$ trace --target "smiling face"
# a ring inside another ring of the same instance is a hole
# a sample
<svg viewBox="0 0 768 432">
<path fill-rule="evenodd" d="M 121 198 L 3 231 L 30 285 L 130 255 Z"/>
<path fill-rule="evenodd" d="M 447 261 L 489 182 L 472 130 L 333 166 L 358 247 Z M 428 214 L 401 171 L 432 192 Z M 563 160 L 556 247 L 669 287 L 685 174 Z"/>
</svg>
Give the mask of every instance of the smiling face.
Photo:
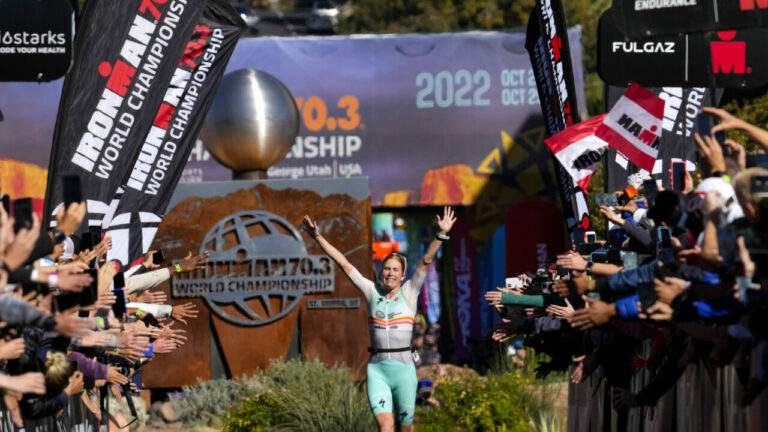
<svg viewBox="0 0 768 432">
<path fill-rule="evenodd" d="M 405 277 L 404 268 L 402 259 L 395 255 L 393 255 L 385 259 L 382 265 L 381 278 L 382 284 L 389 290 L 398 289 Z"/>
</svg>

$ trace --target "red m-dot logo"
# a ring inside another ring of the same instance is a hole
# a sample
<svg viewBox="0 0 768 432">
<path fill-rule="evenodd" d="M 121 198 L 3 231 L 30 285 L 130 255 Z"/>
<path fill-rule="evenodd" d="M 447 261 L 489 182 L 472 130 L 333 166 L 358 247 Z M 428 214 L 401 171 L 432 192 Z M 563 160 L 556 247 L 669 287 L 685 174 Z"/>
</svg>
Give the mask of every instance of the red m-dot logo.
<svg viewBox="0 0 768 432">
<path fill-rule="evenodd" d="M 768 8 L 768 0 L 740 0 L 740 10 L 754 10 L 756 6 L 757 8 L 762 9 Z"/>
<path fill-rule="evenodd" d="M 732 74 L 738 74 L 751 73 L 751 68 L 746 66 L 746 42 L 740 41 L 731 41 L 736 35 L 736 31 L 722 31 L 717 33 L 721 41 L 714 41 L 710 42 L 713 73 Z M 764 0 L 767 6 L 768 0 Z M 754 0 L 761 2 L 761 0 Z"/>
</svg>

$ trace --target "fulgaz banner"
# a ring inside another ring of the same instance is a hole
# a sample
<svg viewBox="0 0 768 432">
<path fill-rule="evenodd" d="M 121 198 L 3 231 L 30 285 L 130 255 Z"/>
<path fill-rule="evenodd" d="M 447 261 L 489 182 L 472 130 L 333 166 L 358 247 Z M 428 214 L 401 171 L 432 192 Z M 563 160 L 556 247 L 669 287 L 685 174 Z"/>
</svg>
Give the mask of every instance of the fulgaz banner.
<svg viewBox="0 0 768 432">
<path fill-rule="evenodd" d="M 598 27 L 598 72 L 605 82 L 612 85 L 627 86 L 633 81 L 645 86 L 717 87 L 722 88 L 758 88 L 768 84 L 768 57 L 764 55 L 764 48 L 768 42 L 768 29 L 759 27 L 713 32 L 646 37 L 629 37 L 621 32 L 617 24 L 615 11 L 608 9 L 601 16 Z"/>
</svg>

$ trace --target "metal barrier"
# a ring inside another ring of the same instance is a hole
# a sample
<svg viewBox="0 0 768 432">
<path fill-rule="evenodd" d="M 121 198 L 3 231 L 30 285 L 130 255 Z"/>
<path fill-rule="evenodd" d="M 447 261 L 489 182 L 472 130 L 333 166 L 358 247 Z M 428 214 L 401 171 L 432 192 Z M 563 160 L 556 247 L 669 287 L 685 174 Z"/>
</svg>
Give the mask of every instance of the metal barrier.
<svg viewBox="0 0 768 432">
<path fill-rule="evenodd" d="M 695 363 L 688 366 L 675 385 L 660 398 L 654 407 L 634 408 L 618 411 L 612 408 L 610 391 L 604 378 L 590 377 L 581 384 L 569 383 L 567 431 L 574 432 L 606 431 L 651 432 L 673 431 L 682 432 L 755 432 L 768 430 L 768 391 L 763 391 L 749 407 L 742 407 L 738 404 L 745 389 L 737 378 L 734 367 L 729 365 L 711 372 L 701 363 Z M 629 389 L 635 394 L 643 389 L 650 379 L 650 375 L 644 369 L 632 376 Z M 645 356 L 650 352 L 650 344 L 646 343 L 642 349 Z M 757 358 L 756 350 L 752 350 L 753 359 Z"/>
<path fill-rule="evenodd" d="M 60 416 L 52 416 L 37 420 L 30 420 L 24 419 L 24 428 L 18 428 L 11 420 L 10 412 L 3 405 L 0 411 L 0 431 L 5 432 L 97 432 L 101 429 L 106 430 L 106 423 L 102 426 L 101 422 L 87 409 L 81 401 L 80 396 L 74 396 L 70 398 L 68 406 Z"/>
</svg>

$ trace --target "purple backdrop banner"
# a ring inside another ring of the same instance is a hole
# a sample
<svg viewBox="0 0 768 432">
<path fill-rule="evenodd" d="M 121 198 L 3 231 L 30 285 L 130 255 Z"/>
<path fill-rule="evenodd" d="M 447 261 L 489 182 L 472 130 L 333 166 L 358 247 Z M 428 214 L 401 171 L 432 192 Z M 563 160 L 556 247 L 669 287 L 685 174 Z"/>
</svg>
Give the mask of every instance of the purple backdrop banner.
<svg viewBox="0 0 768 432">
<path fill-rule="evenodd" d="M 548 149 L 543 144 L 544 132 L 536 84 L 525 47 L 525 33 L 487 32 L 467 32 L 424 35 L 404 35 L 307 38 L 257 38 L 240 40 L 227 68 L 227 73 L 244 67 L 265 71 L 279 78 L 295 96 L 302 120 L 298 138 L 288 157 L 269 170 L 270 178 L 340 177 L 369 176 L 373 204 L 387 206 L 464 204 L 476 202 L 512 203 L 528 197 L 554 198 L 558 190 Z M 48 84 L 0 83 L 0 107 L 6 118 L 0 125 L 0 153 L 2 157 L 47 167 L 56 109 L 61 89 L 61 81 Z M 208 153 L 198 139 L 180 181 L 191 182 L 231 179 L 230 170 L 218 164 Z M 572 28 L 569 32 L 577 96 L 583 96 L 580 31 Z"/>
</svg>

